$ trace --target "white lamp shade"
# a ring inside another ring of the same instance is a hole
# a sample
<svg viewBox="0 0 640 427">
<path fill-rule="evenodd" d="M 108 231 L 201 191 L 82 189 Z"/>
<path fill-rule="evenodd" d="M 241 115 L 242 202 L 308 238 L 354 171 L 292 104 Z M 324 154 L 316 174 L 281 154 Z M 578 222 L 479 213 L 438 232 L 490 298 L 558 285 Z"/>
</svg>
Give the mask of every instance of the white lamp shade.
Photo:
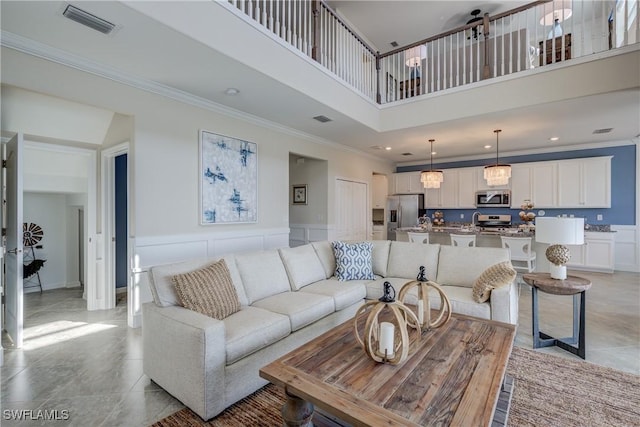
<svg viewBox="0 0 640 427">
<path fill-rule="evenodd" d="M 426 58 L 426 45 L 419 45 L 411 48 L 405 51 L 405 58 L 406 62 L 405 62 L 408 67 L 415 67 L 420 65 L 422 60 Z"/>
<path fill-rule="evenodd" d="M 547 217 L 537 217 L 535 223 L 535 240 L 542 243 L 568 245 L 580 245 L 584 244 L 584 218 Z"/>
</svg>

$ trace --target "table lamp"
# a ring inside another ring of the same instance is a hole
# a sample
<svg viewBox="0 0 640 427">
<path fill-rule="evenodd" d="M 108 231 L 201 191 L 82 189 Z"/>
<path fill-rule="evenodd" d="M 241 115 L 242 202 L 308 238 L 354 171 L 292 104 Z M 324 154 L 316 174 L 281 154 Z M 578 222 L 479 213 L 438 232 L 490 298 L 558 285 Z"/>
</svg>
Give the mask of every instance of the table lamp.
<svg viewBox="0 0 640 427">
<path fill-rule="evenodd" d="M 584 244 L 584 218 L 548 217 L 537 217 L 535 223 L 535 239 L 537 242 L 550 244 L 546 251 L 546 256 L 550 263 L 550 275 L 552 279 L 565 280 L 567 276 L 565 264 L 570 260 L 570 251 L 565 245 L 580 245 Z"/>
</svg>

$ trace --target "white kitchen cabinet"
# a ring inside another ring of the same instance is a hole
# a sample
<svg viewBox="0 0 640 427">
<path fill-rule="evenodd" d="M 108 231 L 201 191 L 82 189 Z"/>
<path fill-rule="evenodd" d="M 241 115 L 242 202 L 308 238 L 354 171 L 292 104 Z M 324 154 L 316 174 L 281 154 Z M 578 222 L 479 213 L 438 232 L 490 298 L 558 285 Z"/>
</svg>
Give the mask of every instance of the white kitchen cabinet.
<svg viewBox="0 0 640 427">
<path fill-rule="evenodd" d="M 478 183 L 477 178 L 477 168 L 462 168 L 458 169 L 458 192 L 457 190 L 458 198 L 458 208 L 467 208 L 474 209 L 476 206 L 476 202 L 475 197 Z"/>
<path fill-rule="evenodd" d="M 543 162 L 521 163 L 512 165 L 511 192 L 511 208 L 515 209 L 519 209 L 524 200 L 529 200 L 534 204 L 535 208 L 552 208 L 557 207 L 557 177 L 558 161 L 549 161 Z"/>
<path fill-rule="evenodd" d="M 422 183 L 420 180 L 420 171 L 416 172 L 412 172 L 398 173 L 394 174 L 394 189 L 393 194 L 421 194 L 425 191 Z"/>
<path fill-rule="evenodd" d="M 387 193 L 388 186 L 387 183 L 387 179 L 385 175 L 372 175 L 372 208 L 377 209 L 383 209 L 386 207 Z"/>
<path fill-rule="evenodd" d="M 613 272 L 615 265 L 615 244 L 614 233 L 606 232 L 585 232 L 585 245 L 567 245 L 571 254 L 571 258 L 567 265 L 569 269 Z"/>
<path fill-rule="evenodd" d="M 563 208 L 611 208 L 611 202 L 610 168 L 611 162 L 611 156 L 600 157 L 565 160 L 558 161 L 558 207 Z"/>
<path fill-rule="evenodd" d="M 426 206 L 430 209 L 436 208 L 441 209 L 469 208 L 471 209 L 475 208 L 475 196 L 477 185 L 476 168 L 455 168 L 443 170 L 443 181 L 439 189 L 426 189 L 425 193 L 426 199 Z"/>
</svg>

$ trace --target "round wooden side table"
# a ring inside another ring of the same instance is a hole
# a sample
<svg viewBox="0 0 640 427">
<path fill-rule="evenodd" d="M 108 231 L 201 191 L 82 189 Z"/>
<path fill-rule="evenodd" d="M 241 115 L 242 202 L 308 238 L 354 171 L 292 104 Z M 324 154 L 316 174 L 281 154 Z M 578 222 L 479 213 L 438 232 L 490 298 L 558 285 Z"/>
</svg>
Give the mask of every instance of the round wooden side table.
<svg viewBox="0 0 640 427">
<path fill-rule="evenodd" d="M 549 273 L 528 273 L 523 275 L 523 281 L 532 287 L 532 316 L 533 338 L 533 348 L 538 348 L 552 346 L 557 346 L 578 356 L 585 359 L 585 325 L 586 303 L 585 292 L 591 287 L 591 283 L 588 279 L 576 276 L 568 275 L 565 280 L 552 279 Z M 539 330 L 538 301 L 538 290 L 549 294 L 562 295 L 573 295 L 573 336 L 566 338 L 555 338 Z"/>
</svg>

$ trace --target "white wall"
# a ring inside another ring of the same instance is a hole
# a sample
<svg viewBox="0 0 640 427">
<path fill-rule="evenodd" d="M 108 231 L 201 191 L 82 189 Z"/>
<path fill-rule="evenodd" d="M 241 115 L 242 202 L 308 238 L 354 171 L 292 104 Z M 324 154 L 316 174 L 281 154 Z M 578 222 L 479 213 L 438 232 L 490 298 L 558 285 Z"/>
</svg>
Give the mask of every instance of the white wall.
<svg viewBox="0 0 640 427">
<path fill-rule="evenodd" d="M 335 177 L 342 177 L 370 183 L 373 171 L 391 174 L 394 165 L 360 153 L 330 145 L 240 114 L 222 114 L 222 108 L 206 105 L 200 107 L 183 103 L 42 59 L 7 49 L 2 49 L 2 78 L 5 83 L 81 103 L 85 103 L 133 117 L 133 132 L 129 157 L 132 188 L 130 210 L 134 214 L 130 232 L 135 238 L 135 265 L 143 271 L 150 265 L 197 256 L 215 256 L 224 252 L 267 248 L 288 245 L 289 215 L 289 153 L 294 152 L 306 157 L 326 160 L 328 164 L 327 224 L 332 225 L 335 217 L 334 188 Z M 254 142 L 258 145 L 258 221 L 254 224 L 199 226 L 198 153 L 198 133 L 201 129 Z M 142 297 L 133 303 L 139 314 L 139 303 L 150 298 L 145 280 L 136 276 L 133 281 L 139 288 L 131 289 L 132 293 Z"/>
<path fill-rule="evenodd" d="M 43 290 L 63 287 L 67 286 L 67 255 L 66 232 L 67 228 L 66 213 L 66 196 L 61 194 L 49 194 L 24 192 L 23 212 L 24 222 L 37 224 L 44 230 L 44 236 L 40 243 L 44 249 L 35 249 L 36 258 L 47 260 L 39 273 Z M 33 275 L 33 280 L 25 281 L 25 288 L 35 285 L 37 281 Z M 31 251 L 25 248 L 25 255 Z"/>
</svg>

